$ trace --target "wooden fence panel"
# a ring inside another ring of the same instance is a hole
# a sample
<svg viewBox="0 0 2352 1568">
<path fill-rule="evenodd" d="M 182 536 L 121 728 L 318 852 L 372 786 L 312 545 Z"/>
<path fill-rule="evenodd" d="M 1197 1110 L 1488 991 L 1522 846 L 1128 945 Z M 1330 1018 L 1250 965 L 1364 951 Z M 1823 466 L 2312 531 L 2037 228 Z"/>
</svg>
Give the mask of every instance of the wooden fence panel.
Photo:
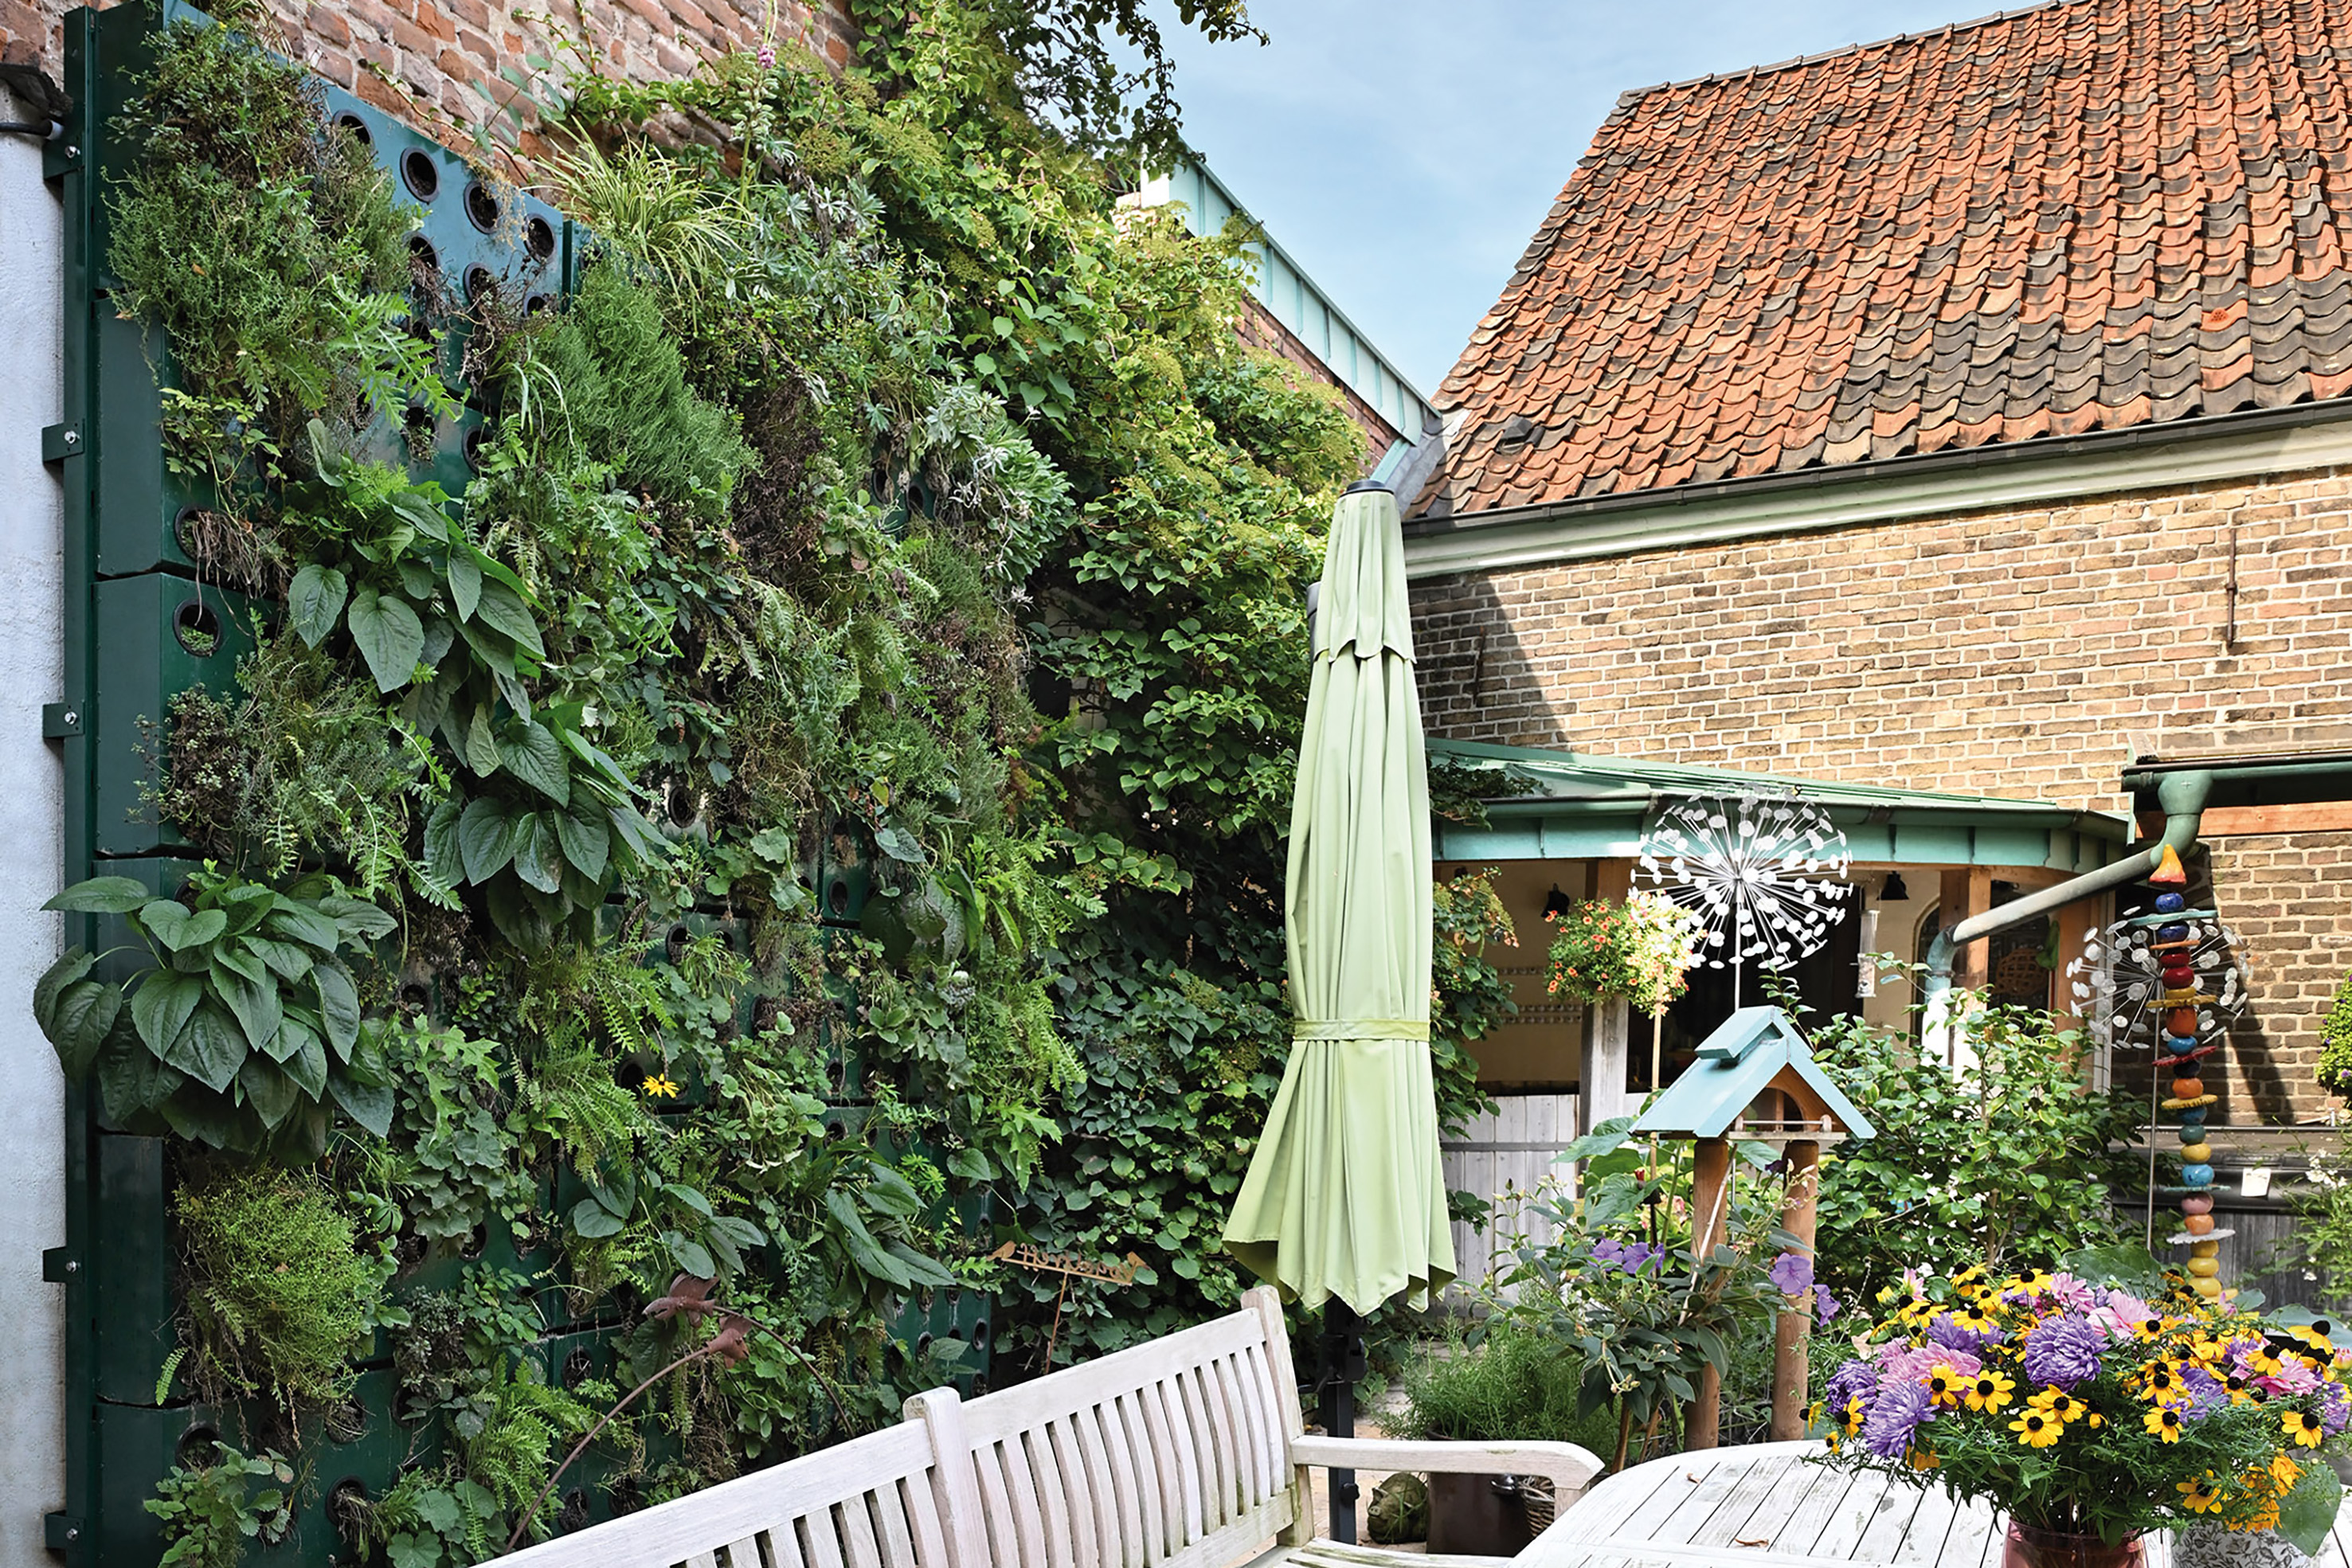
<svg viewBox="0 0 2352 1568">
<path fill-rule="evenodd" d="M 1558 1228 L 1538 1212 L 1539 1189 L 1562 1186 L 1568 1174 L 1553 1161 L 1576 1138 L 1577 1098 L 1574 1094 L 1498 1095 L 1493 1110 L 1474 1120 L 1459 1137 L 1441 1144 L 1444 1176 L 1449 1189 L 1470 1192 L 1490 1207 L 1484 1226 L 1457 1221 L 1453 1228 L 1459 1281 L 1446 1298 L 1456 1303 L 1466 1300 L 1473 1289 L 1488 1288 L 1511 1268 L 1516 1237 L 1538 1245 L 1557 1239 Z"/>
</svg>

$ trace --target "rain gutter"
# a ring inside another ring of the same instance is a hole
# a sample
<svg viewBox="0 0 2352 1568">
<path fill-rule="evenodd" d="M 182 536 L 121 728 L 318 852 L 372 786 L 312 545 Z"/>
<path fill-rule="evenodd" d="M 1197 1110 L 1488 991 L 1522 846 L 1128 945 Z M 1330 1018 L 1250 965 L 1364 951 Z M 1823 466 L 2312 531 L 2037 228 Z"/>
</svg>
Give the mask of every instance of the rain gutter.
<svg viewBox="0 0 2352 1568">
<path fill-rule="evenodd" d="M 2075 901 L 2146 878 L 2161 864 L 2166 849 L 2183 855 L 2196 843 L 2202 815 L 2216 779 L 2212 769 L 2200 768 L 2168 772 L 2155 781 L 2158 803 L 2166 817 L 2165 828 L 2158 839 L 2130 850 L 2112 863 L 1940 929 L 1930 944 L 1923 988 L 1926 1009 L 1924 1032 L 1929 1054 L 1940 1054 L 1948 1017 L 1948 998 L 1956 954 L 1960 947 L 2045 915 Z"/>
</svg>

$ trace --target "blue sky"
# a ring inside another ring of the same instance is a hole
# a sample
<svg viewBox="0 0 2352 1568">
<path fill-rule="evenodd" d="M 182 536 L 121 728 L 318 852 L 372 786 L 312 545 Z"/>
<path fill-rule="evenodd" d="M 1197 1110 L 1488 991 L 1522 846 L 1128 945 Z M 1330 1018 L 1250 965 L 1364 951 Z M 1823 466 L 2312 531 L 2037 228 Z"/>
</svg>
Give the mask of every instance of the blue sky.
<svg viewBox="0 0 2352 1568">
<path fill-rule="evenodd" d="M 1971 18 L 1997 7 L 1981 0 L 1653 0 L 1639 5 L 1559 0 L 1251 0 L 1250 12 L 1271 43 L 1208 45 L 1167 17 L 1188 137 L 1240 201 L 1424 394 L 1433 394 L 1619 93 L 1633 88 L 1779 60 Z"/>
</svg>

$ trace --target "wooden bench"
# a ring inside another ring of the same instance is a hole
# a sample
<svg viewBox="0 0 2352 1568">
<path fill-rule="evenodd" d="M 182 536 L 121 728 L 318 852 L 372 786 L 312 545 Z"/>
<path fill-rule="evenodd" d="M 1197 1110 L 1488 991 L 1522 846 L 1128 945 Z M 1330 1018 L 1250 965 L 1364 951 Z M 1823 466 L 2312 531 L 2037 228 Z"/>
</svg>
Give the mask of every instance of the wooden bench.
<svg viewBox="0 0 2352 1568">
<path fill-rule="evenodd" d="M 1563 1508 L 1602 1468 L 1593 1454 L 1572 1444 L 1420 1443 L 1304 1435 L 1286 1327 L 1273 1291 L 1253 1290 L 1239 1311 L 1208 1323 L 971 1401 L 937 1389 L 908 1400 L 904 1423 L 497 1560 L 503 1568 L 1224 1568 L 1274 1540 L 1252 1568 L 1486 1563 L 1501 1559 L 1435 1558 L 1311 1541 L 1310 1468 L 1515 1474 L 1549 1478 Z"/>
</svg>

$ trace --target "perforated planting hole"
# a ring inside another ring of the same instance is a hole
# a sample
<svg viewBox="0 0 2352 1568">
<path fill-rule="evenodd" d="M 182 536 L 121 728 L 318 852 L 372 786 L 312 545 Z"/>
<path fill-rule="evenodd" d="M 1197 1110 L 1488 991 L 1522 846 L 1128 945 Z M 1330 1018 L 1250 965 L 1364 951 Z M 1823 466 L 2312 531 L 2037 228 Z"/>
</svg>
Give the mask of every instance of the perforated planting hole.
<svg viewBox="0 0 2352 1568">
<path fill-rule="evenodd" d="M 465 194 L 464 203 L 468 220 L 480 232 L 487 234 L 496 230 L 501 212 L 498 197 L 478 178 L 468 183 Z"/>
<path fill-rule="evenodd" d="M 545 294 L 533 294 L 528 297 L 525 305 L 526 314 L 534 316 L 544 312 L 551 308 L 553 302 L 551 297 Z"/>
<path fill-rule="evenodd" d="M 218 1460 L 215 1446 L 219 1440 L 218 1429 L 209 1425 L 198 1425 L 188 1431 L 180 1438 L 175 1449 L 175 1462 L 184 1469 L 193 1469 L 207 1468 Z"/>
<path fill-rule="evenodd" d="M 584 1490 L 576 1488 L 563 1494 L 562 1505 L 557 1520 L 559 1531 L 567 1533 L 582 1528 L 588 1522 L 589 1513 L 588 1497 Z"/>
<path fill-rule="evenodd" d="M 481 448 L 486 437 L 484 427 L 477 426 L 467 431 L 461 442 L 461 449 L 464 459 L 469 468 L 478 467 L 479 464 Z"/>
<path fill-rule="evenodd" d="M 593 1360 L 588 1350 L 583 1347 L 574 1349 L 566 1356 L 562 1367 L 562 1385 L 566 1388 L 576 1388 L 593 1377 Z"/>
<path fill-rule="evenodd" d="M 175 638 L 187 652 L 200 657 L 209 656 L 217 649 L 221 633 L 221 624 L 217 613 L 200 601 L 192 599 L 182 602 L 174 612 L 173 628 Z"/>
<path fill-rule="evenodd" d="M 845 877 L 836 876 L 829 882 L 826 894 L 826 901 L 829 913 L 837 917 L 846 917 L 849 909 L 850 891 Z"/>
<path fill-rule="evenodd" d="M 556 235 L 551 225 L 544 218 L 534 214 L 527 220 L 525 227 L 526 245 L 530 254 L 542 263 L 551 258 L 556 251 Z"/>
<path fill-rule="evenodd" d="M 429 204 L 437 194 L 439 184 L 439 171 L 431 156 L 421 149 L 410 149 L 402 154 L 398 165 L 403 183 L 413 197 L 421 202 Z"/>
<path fill-rule="evenodd" d="M 468 301 L 479 301 L 492 294 L 496 287 L 496 278 L 488 268 L 478 263 L 467 267 L 463 279 L 465 294 Z"/>
<path fill-rule="evenodd" d="M 355 141 L 364 146 L 372 145 L 373 140 L 371 132 L 363 120 L 356 114 L 346 112 L 338 116 L 334 122 L 337 127 L 346 132 Z"/>
</svg>

